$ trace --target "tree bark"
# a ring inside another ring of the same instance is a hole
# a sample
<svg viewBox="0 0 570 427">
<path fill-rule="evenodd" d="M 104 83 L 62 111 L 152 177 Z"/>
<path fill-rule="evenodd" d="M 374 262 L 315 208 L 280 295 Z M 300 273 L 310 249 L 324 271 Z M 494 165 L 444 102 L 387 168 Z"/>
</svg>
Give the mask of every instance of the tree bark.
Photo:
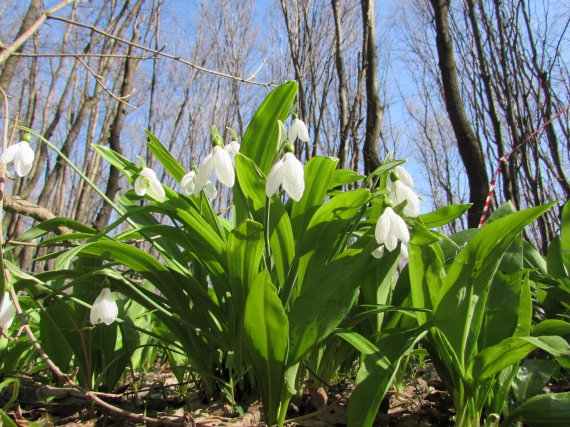
<svg viewBox="0 0 570 427">
<path fill-rule="evenodd" d="M 470 201 L 473 205 L 468 214 L 468 226 L 472 228 L 477 227 L 481 216 L 489 188 L 489 182 L 482 150 L 480 142 L 478 141 L 467 117 L 459 86 L 459 81 L 449 23 L 449 0 L 430 0 L 434 12 L 436 35 L 436 44 L 446 107 L 454 132 L 458 147 L 466 172 L 469 184 L 470 194 Z"/>
<path fill-rule="evenodd" d="M 379 95 L 377 72 L 377 59 L 375 35 L 375 25 L 374 0 L 361 0 L 363 23 L 363 68 L 366 74 L 366 132 L 364 140 L 363 152 L 365 173 L 368 174 L 374 171 L 381 163 L 379 156 L 379 142 L 381 135 L 381 129 L 384 111 L 384 107 L 381 102 Z"/>
</svg>

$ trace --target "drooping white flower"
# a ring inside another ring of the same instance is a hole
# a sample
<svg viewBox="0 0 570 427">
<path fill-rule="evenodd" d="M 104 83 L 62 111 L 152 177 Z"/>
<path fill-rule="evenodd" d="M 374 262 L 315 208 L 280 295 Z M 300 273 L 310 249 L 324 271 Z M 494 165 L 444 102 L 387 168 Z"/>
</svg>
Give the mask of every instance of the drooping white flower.
<svg viewBox="0 0 570 427">
<path fill-rule="evenodd" d="M 401 166 L 396 166 L 395 170 L 395 174 L 390 174 L 388 178 L 388 184 L 390 191 L 390 197 L 397 205 L 407 200 L 407 204 L 404 210 L 405 214 L 411 217 L 417 217 L 420 211 L 419 206 L 420 201 L 418 195 L 412 190 L 414 183 L 412 176 Z"/>
<path fill-rule="evenodd" d="M 7 164 L 13 161 L 16 174 L 20 177 L 26 176 L 31 170 L 34 160 L 34 151 L 30 147 L 28 141 L 22 141 L 8 147 L 5 152 L 4 151 L 0 157 L 0 163 Z"/>
<path fill-rule="evenodd" d="M 310 139 L 308 130 L 304 122 L 297 118 L 294 118 L 288 132 L 288 140 L 293 143 L 297 138 L 304 142 L 309 142 Z"/>
<path fill-rule="evenodd" d="M 196 194 L 197 185 L 196 184 L 196 175 L 195 171 L 191 171 L 185 175 L 184 175 L 180 182 L 180 186 L 182 193 L 186 196 L 191 196 Z"/>
<path fill-rule="evenodd" d="M 180 186 L 183 194 L 187 196 L 197 195 L 202 189 L 207 198 L 211 200 L 217 197 L 217 191 L 213 183 L 209 180 L 205 183 L 203 187 L 200 187 L 197 181 L 196 176 L 196 172 L 191 171 L 181 179 Z"/>
<path fill-rule="evenodd" d="M 141 170 L 139 175 L 136 179 L 134 183 L 134 188 L 137 195 L 142 196 L 148 193 L 152 197 L 156 199 L 161 199 L 165 197 L 165 191 L 157 177 L 155 173 L 152 169 L 146 167 Z"/>
<path fill-rule="evenodd" d="M 419 197 L 411 188 L 406 185 L 400 180 L 393 181 L 390 185 L 390 197 L 397 205 L 407 200 L 407 204 L 404 209 L 405 214 L 411 217 L 417 217 L 419 214 Z"/>
<path fill-rule="evenodd" d="M 220 146 L 217 145 L 213 147 L 212 152 L 205 157 L 198 169 L 196 180 L 201 189 L 210 179 L 213 171 L 214 172 L 221 183 L 230 188 L 235 184 L 235 173 L 231 156 L 227 150 Z"/>
<path fill-rule="evenodd" d="M 402 258 L 403 259 L 407 261 L 409 257 L 409 255 L 408 248 L 406 244 L 402 244 L 401 247 L 401 252 L 400 254 Z"/>
<path fill-rule="evenodd" d="M 235 156 L 239 151 L 241 147 L 241 143 L 240 145 L 236 140 L 232 140 L 230 143 L 224 146 L 225 150 L 229 153 L 232 160 L 232 162 L 234 162 Z"/>
<path fill-rule="evenodd" d="M 299 201 L 304 193 L 305 186 L 304 177 L 304 169 L 302 163 L 296 158 L 292 152 L 286 152 L 283 156 L 272 168 L 268 176 L 266 183 L 266 193 L 269 198 L 278 191 L 280 185 L 281 185 L 292 200 Z"/>
<path fill-rule="evenodd" d="M 396 214 L 392 208 L 388 206 L 379 218 L 376 225 L 375 232 L 376 241 L 380 245 L 384 245 L 389 251 L 393 251 L 397 246 L 399 240 L 404 244 L 407 244 L 410 238 L 409 232 L 406 223 L 400 216 Z"/>
<path fill-rule="evenodd" d="M 90 322 L 94 325 L 101 321 L 107 325 L 109 325 L 117 319 L 118 313 L 118 307 L 109 288 L 104 288 L 94 302 L 90 314 Z"/>
<path fill-rule="evenodd" d="M 9 293 L 5 291 L 2 301 L 0 305 L 0 327 L 5 333 L 11 325 L 13 321 L 15 313 L 15 308 L 10 300 Z"/>
<path fill-rule="evenodd" d="M 414 185 L 414 181 L 412 176 L 411 175 L 403 166 L 399 165 L 394 168 L 394 171 L 398 174 L 401 181 L 408 187 L 413 189 Z"/>
</svg>

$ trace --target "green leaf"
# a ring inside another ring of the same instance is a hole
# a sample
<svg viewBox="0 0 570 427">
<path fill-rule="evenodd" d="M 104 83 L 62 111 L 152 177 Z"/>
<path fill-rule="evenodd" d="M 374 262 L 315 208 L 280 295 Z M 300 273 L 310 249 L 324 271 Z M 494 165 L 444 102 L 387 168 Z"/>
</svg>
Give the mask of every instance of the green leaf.
<svg viewBox="0 0 570 427">
<path fill-rule="evenodd" d="M 513 397 L 518 405 L 525 400 L 541 393 L 543 389 L 554 375 L 559 371 L 559 366 L 555 361 L 543 359 L 526 359 L 520 366 L 512 384 Z"/>
<path fill-rule="evenodd" d="M 570 276 L 570 201 L 564 205 L 562 210 L 561 217 L 561 224 L 560 247 L 561 255 L 566 272 L 567 277 Z"/>
<path fill-rule="evenodd" d="M 296 293 L 301 293 L 305 275 L 310 267 L 320 270 L 329 261 L 334 257 L 339 243 L 343 238 L 343 231 L 347 230 L 348 224 L 355 220 L 355 216 L 370 199 L 370 193 L 365 188 L 342 193 L 334 197 L 318 208 L 308 225 L 297 255 L 300 259 L 298 272 L 299 276 Z"/>
<path fill-rule="evenodd" d="M 503 369 L 520 361 L 529 353 L 537 347 L 552 354 L 563 367 L 570 365 L 570 347 L 566 341 L 562 338 L 557 336 L 543 336 L 541 337 L 511 337 L 504 340 L 499 343 L 485 349 L 477 354 L 468 368 L 468 376 L 477 382 L 494 375 Z"/>
<path fill-rule="evenodd" d="M 263 102 L 257 110 L 248 126 L 242 139 L 240 151 L 243 155 L 251 159 L 266 176 L 268 174 L 275 160 L 279 142 L 279 135 L 278 120 L 285 121 L 289 113 L 289 110 L 297 94 L 298 86 L 295 80 L 282 85 L 270 92 Z"/>
<path fill-rule="evenodd" d="M 391 385 L 396 374 L 402 357 L 412 349 L 425 333 L 425 327 L 408 330 L 396 331 L 392 334 L 384 336 L 379 345 L 380 351 L 367 355 L 357 377 L 357 385 L 350 398 L 348 408 L 348 427 L 365 427 L 372 426 L 382 399 Z M 353 337 L 349 337 L 353 342 Z"/>
<path fill-rule="evenodd" d="M 289 364 L 295 364 L 317 344 L 333 332 L 345 317 L 353 302 L 365 271 L 369 258 L 369 253 L 359 249 L 348 249 L 336 259 L 314 271 L 314 275 L 308 276 L 302 291 L 298 297 L 292 304 L 289 314 L 290 332 Z"/>
<path fill-rule="evenodd" d="M 284 384 L 285 365 L 288 345 L 289 325 L 287 316 L 279 298 L 276 290 L 267 271 L 263 269 L 257 277 L 252 286 L 246 300 L 244 324 L 244 342 L 252 364 L 252 368 L 259 384 L 264 409 L 267 415 L 267 423 L 273 425 L 276 421 L 282 389 Z"/>
<path fill-rule="evenodd" d="M 232 332 L 238 335 L 243 316 L 243 309 L 245 305 L 245 299 L 253 283 L 257 277 L 260 269 L 260 263 L 263 255 L 264 245 L 262 224 L 248 220 L 235 227 L 230 234 L 227 245 L 227 254 L 228 278 L 230 282 L 231 296 L 232 301 L 231 306 L 234 319 L 233 326 L 237 329 Z"/>
<path fill-rule="evenodd" d="M 331 180 L 339 160 L 326 157 L 313 157 L 305 166 L 305 190 L 303 196 L 299 202 L 292 204 L 291 213 L 291 224 L 296 241 L 300 242 L 303 235 L 308 224 L 315 213 L 323 204 Z"/>
<path fill-rule="evenodd" d="M 336 169 L 328 186 L 327 191 L 343 185 L 351 184 L 358 181 L 363 179 L 367 176 L 361 175 L 356 172 L 351 170 L 341 169 Z"/>
<path fill-rule="evenodd" d="M 176 159 L 172 155 L 161 143 L 156 136 L 149 131 L 145 129 L 148 138 L 147 145 L 157 159 L 164 167 L 167 172 L 179 183 L 186 173 L 184 169 Z"/>
<path fill-rule="evenodd" d="M 542 427 L 567 426 L 570 419 L 570 392 L 543 394 L 528 399 L 512 411 L 501 424 L 507 426 L 518 420 L 524 424 L 533 427 Z"/>
<path fill-rule="evenodd" d="M 289 270 L 295 253 L 292 228 L 287 214 L 279 198 L 275 196 L 270 199 L 269 214 L 269 242 L 279 284 L 282 286 Z M 265 191 L 265 177 L 252 160 L 238 153 L 236 157 L 236 173 L 240 190 L 240 194 L 245 200 L 241 203 L 246 206 L 251 216 L 259 223 L 265 223 L 265 210 L 267 198 Z"/>
<path fill-rule="evenodd" d="M 563 336 L 570 334 L 570 323 L 559 319 L 547 319 L 535 325 L 532 329 L 532 336 L 552 335 L 556 335 Z"/>
<path fill-rule="evenodd" d="M 447 338 L 461 361 L 467 365 L 476 349 L 492 279 L 505 252 L 522 229 L 553 206 L 549 204 L 514 213 L 494 221 L 481 228 L 457 256 L 442 284 L 439 303 L 434 310 L 434 319 L 435 325 Z"/>
<path fill-rule="evenodd" d="M 419 217 L 427 228 L 435 228 L 449 223 L 453 221 L 463 215 L 472 205 L 470 204 L 461 204 L 459 205 L 451 205 L 440 208 L 432 212 L 424 214 Z"/>
<path fill-rule="evenodd" d="M 528 274 L 523 269 L 522 239 L 517 237 L 505 254 L 493 278 L 489 293 L 479 339 L 479 350 L 493 345 L 511 336 L 529 336 L 532 318 L 532 304 Z"/>
</svg>

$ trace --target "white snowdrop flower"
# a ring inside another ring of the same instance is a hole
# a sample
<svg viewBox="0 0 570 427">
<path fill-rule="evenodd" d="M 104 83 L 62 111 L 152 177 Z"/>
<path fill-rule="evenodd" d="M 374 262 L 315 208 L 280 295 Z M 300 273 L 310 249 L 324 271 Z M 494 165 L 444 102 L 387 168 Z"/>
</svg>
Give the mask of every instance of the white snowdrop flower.
<svg viewBox="0 0 570 427">
<path fill-rule="evenodd" d="M 373 251 L 372 250 L 371 254 L 374 258 L 378 259 L 382 258 L 383 255 L 385 250 L 384 245 L 381 245 Z"/>
<path fill-rule="evenodd" d="M 136 179 L 134 183 L 134 188 L 137 195 L 142 196 L 148 193 L 152 197 L 156 199 L 161 199 L 165 197 L 165 191 L 153 170 L 145 166 L 141 171 L 139 175 Z"/>
<path fill-rule="evenodd" d="M 217 190 L 211 181 L 209 179 L 202 188 L 197 181 L 197 176 L 195 171 L 191 171 L 183 177 L 180 182 L 180 186 L 183 194 L 186 196 L 194 196 L 198 195 L 201 190 L 203 190 L 207 198 L 211 200 L 217 197 Z"/>
<path fill-rule="evenodd" d="M 107 325 L 109 325 L 117 319 L 118 313 L 118 307 L 109 288 L 104 288 L 94 302 L 90 314 L 90 322 L 94 325 L 101 321 Z"/>
<path fill-rule="evenodd" d="M 406 223 L 400 216 L 396 214 L 392 208 L 388 206 L 379 218 L 375 230 L 375 235 L 377 243 L 385 246 L 387 250 L 392 251 L 397 247 L 398 241 L 400 241 L 404 244 L 407 244 L 410 238 L 409 232 Z"/>
<path fill-rule="evenodd" d="M 303 195 L 305 187 L 304 174 L 304 169 L 302 163 L 296 158 L 292 152 L 286 152 L 283 156 L 272 168 L 268 176 L 266 183 L 266 194 L 269 198 L 278 191 L 280 185 L 282 185 L 287 194 L 295 201 L 299 201 Z"/>
<path fill-rule="evenodd" d="M 304 122 L 297 118 L 294 118 L 288 132 L 288 140 L 293 143 L 297 138 L 304 142 L 309 142 L 309 133 L 307 128 Z"/>
<path fill-rule="evenodd" d="M 233 163 L 234 161 L 235 156 L 239 151 L 241 147 L 241 146 L 236 140 L 232 140 L 230 143 L 224 146 L 225 150 L 229 153 L 232 160 Z"/>
<path fill-rule="evenodd" d="M 0 328 L 6 333 L 13 321 L 15 314 L 15 308 L 10 300 L 9 293 L 5 291 L 0 308 Z"/>
<path fill-rule="evenodd" d="M 183 195 L 187 196 L 191 196 L 197 194 L 196 175 L 195 171 L 191 171 L 182 177 L 180 182 L 180 186 Z"/>
<path fill-rule="evenodd" d="M 407 200 L 407 204 L 404 210 L 405 214 L 411 217 L 417 217 L 420 211 L 419 206 L 420 201 L 418 195 L 412 190 L 414 183 L 412 176 L 402 166 L 397 166 L 394 171 L 396 173 L 391 173 L 388 178 L 388 186 L 390 190 L 390 197 L 397 205 Z"/>
<path fill-rule="evenodd" d="M 213 171 L 214 172 L 221 183 L 230 188 L 235 184 L 235 173 L 231 156 L 227 150 L 220 146 L 217 145 L 213 147 L 212 152 L 206 156 L 199 167 L 197 174 L 197 183 L 202 189 L 210 179 Z"/>
<path fill-rule="evenodd" d="M 394 168 L 394 171 L 398 174 L 400 179 L 404 184 L 410 188 L 414 188 L 414 182 L 413 178 L 409 172 L 403 167 L 399 165 Z"/>
<path fill-rule="evenodd" d="M 409 187 L 402 182 L 403 181 L 399 179 L 390 183 L 390 197 L 397 205 L 407 200 L 407 204 L 404 209 L 405 214 L 411 217 L 417 217 L 419 214 L 419 198 L 417 194 Z"/>
<path fill-rule="evenodd" d="M 30 147 L 28 141 L 22 141 L 8 147 L 5 152 L 4 151 L 0 157 L 0 163 L 7 164 L 14 161 L 14 167 L 16 174 L 20 177 L 26 176 L 31 170 L 34 160 L 34 151 Z"/>
<path fill-rule="evenodd" d="M 218 193 L 216 188 L 212 182 L 208 180 L 202 189 L 203 190 L 206 197 L 210 200 L 212 200 L 216 198 Z"/>
</svg>

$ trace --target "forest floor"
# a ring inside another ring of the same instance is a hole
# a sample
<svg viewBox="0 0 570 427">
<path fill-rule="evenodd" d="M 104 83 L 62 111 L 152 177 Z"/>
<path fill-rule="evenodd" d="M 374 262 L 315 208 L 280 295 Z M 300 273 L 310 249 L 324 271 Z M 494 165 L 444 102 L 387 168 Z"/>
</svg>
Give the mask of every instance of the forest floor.
<svg viewBox="0 0 570 427">
<path fill-rule="evenodd" d="M 136 421 L 129 414 L 135 414 L 161 420 L 157 425 L 213 426 L 264 426 L 261 417 L 261 404 L 259 400 L 245 398 L 240 401 L 241 414 L 229 405 L 221 401 L 205 402 L 200 393 L 190 387 L 182 394 L 174 376 L 164 367 L 161 372 L 151 375 L 147 374 L 136 382 L 137 386 L 126 384 L 113 393 L 98 395 L 101 399 L 119 409 L 118 411 L 96 405 L 81 392 L 67 387 L 46 386 L 41 380 L 21 377 L 18 400 L 7 413 L 21 426 L 39 427 L 56 426 L 136 426 L 146 424 L 143 420 Z M 382 404 L 374 425 L 383 426 L 452 426 L 453 411 L 450 398 L 436 374 L 427 366 L 426 370 L 418 372 L 414 378 L 403 380 L 397 388 L 393 387 L 387 394 Z M 308 380 L 301 397 L 293 398 L 289 411 L 286 426 L 311 426 L 316 427 L 345 426 L 347 421 L 347 404 L 354 385 L 351 381 L 343 381 L 330 387 L 326 393 L 323 388 L 311 386 Z M 0 395 L 0 406 L 8 398 L 6 391 Z"/>
</svg>

